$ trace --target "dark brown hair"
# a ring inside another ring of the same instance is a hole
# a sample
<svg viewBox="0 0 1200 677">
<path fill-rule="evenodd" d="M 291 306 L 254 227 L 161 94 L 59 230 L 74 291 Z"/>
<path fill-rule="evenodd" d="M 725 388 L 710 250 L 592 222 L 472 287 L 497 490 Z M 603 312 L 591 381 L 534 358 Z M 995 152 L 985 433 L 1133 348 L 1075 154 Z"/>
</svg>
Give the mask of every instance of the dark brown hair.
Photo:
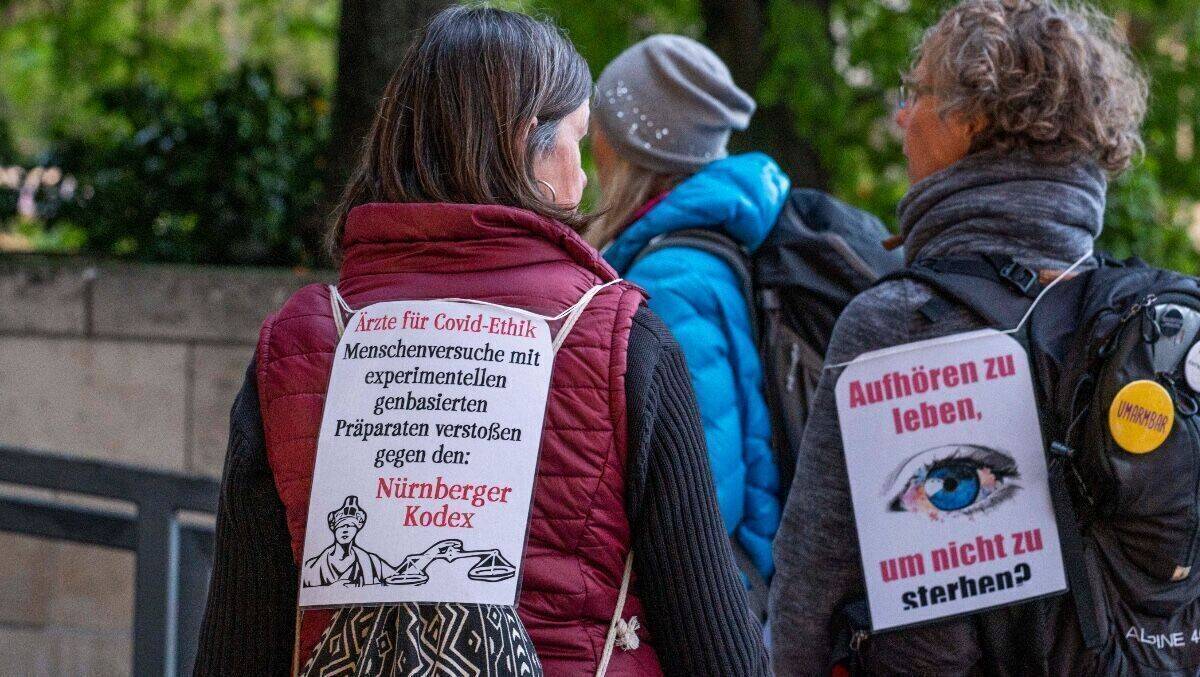
<svg viewBox="0 0 1200 677">
<path fill-rule="evenodd" d="M 942 113 L 983 120 L 984 127 L 974 138 L 975 151 L 991 148 L 1027 151 L 1044 161 L 1059 163 L 1087 157 L 1114 174 L 1126 168 L 1143 146 L 1139 129 L 1146 111 L 1147 84 L 1111 19 L 1085 4 L 1071 0 L 965 0 L 950 9 L 924 36 L 910 80 L 918 73 L 933 92 L 943 100 Z"/>
<path fill-rule="evenodd" d="M 532 161 L 553 148 L 559 122 L 590 98 L 592 84 L 587 64 L 555 25 L 523 14 L 491 8 L 454 6 L 440 12 L 414 38 L 385 91 L 358 164 L 333 215 L 326 243 L 333 260 L 340 260 L 342 238 L 348 213 L 355 206 L 370 202 L 441 202 L 502 205 L 523 208 L 578 228 L 584 223 L 580 214 L 556 206 L 542 195 L 532 175 Z M 537 125 L 528 134 L 529 125 L 536 117 Z"/>
</svg>

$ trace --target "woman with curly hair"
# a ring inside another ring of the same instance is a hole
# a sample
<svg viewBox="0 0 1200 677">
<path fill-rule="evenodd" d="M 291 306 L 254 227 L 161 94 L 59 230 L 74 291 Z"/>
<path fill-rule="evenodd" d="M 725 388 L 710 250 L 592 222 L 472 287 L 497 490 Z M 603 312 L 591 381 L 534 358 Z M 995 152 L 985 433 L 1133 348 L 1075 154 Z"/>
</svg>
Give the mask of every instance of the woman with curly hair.
<svg viewBox="0 0 1200 677">
<path fill-rule="evenodd" d="M 1139 129 L 1145 111 L 1146 85 L 1110 19 L 1085 7 L 1046 0 L 966 0 L 951 8 L 925 35 L 904 85 L 897 121 L 903 133 L 911 187 L 897 208 L 906 260 L 987 255 L 1010 258 L 1032 269 L 1063 269 L 1090 253 L 1102 226 L 1108 178 L 1125 169 L 1141 148 Z M 820 383 L 775 544 L 776 577 L 772 588 L 773 658 L 776 675 L 828 674 L 845 604 L 865 594 L 834 391 L 839 369 L 827 369 Z M 1073 606 L 1060 596 L 872 637 L 857 646 L 866 671 L 882 674 L 1078 674 L 1096 667 L 1097 658 L 1081 648 Z M 866 352 L 982 327 L 981 320 L 963 309 L 950 309 L 933 324 L 918 312 L 933 297 L 929 287 L 904 279 L 877 285 L 853 301 L 841 317 L 830 341 L 826 364 L 840 364 Z"/>
</svg>

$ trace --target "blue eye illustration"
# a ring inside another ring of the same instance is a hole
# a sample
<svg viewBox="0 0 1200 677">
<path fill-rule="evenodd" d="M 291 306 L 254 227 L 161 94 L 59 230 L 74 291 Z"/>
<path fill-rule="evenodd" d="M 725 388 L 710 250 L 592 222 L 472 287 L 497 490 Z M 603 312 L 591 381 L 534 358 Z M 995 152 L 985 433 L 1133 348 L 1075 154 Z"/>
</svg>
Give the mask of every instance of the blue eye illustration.
<svg viewBox="0 0 1200 677">
<path fill-rule="evenodd" d="M 969 462 L 953 461 L 929 471 L 923 487 L 926 495 L 934 506 L 941 510 L 957 510 L 970 506 L 976 499 L 980 490 L 979 469 Z"/>
<path fill-rule="evenodd" d="M 934 520 L 941 520 L 948 517 L 973 515 L 990 509 L 1011 498 L 1021 487 L 1014 481 L 1020 478 L 1015 462 L 1007 454 L 981 446 L 964 444 L 936 447 L 919 453 L 903 462 L 890 477 L 884 494 L 890 497 L 888 507 L 890 511 L 922 514 Z"/>
</svg>

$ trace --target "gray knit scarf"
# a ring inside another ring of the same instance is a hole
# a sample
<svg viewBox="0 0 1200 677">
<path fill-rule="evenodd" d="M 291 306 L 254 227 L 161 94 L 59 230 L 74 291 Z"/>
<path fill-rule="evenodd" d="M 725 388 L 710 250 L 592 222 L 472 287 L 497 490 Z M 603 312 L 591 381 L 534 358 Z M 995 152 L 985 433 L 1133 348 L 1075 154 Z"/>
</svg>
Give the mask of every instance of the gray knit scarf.
<svg viewBox="0 0 1200 677">
<path fill-rule="evenodd" d="M 1091 161 L 1065 165 L 1039 164 L 1024 154 L 988 151 L 971 154 L 955 164 L 914 184 L 899 204 L 898 212 L 907 263 L 922 258 L 958 256 L 973 253 L 1005 254 L 1031 265 L 1072 262 L 1089 252 L 1102 227 L 1107 183 L 1104 173 Z"/>
</svg>

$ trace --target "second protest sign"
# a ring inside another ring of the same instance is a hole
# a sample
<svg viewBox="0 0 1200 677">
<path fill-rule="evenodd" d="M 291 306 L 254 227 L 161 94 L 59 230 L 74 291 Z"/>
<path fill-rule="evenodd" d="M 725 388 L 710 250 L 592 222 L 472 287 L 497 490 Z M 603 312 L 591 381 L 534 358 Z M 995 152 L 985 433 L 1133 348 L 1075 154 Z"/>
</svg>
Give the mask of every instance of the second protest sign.
<svg viewBox="0 0 1200 677">
<path fill-rule="evenodd" d="M 873 627 L 877 631 L 964 614 L 1062 591 L 1066 586 L 1031 373 L 1025 349 L 1007 334 L 985 330 L 915 343 L 866 354 L 847 364 L 836 385 L 838 412 Z"/>
</svg>

